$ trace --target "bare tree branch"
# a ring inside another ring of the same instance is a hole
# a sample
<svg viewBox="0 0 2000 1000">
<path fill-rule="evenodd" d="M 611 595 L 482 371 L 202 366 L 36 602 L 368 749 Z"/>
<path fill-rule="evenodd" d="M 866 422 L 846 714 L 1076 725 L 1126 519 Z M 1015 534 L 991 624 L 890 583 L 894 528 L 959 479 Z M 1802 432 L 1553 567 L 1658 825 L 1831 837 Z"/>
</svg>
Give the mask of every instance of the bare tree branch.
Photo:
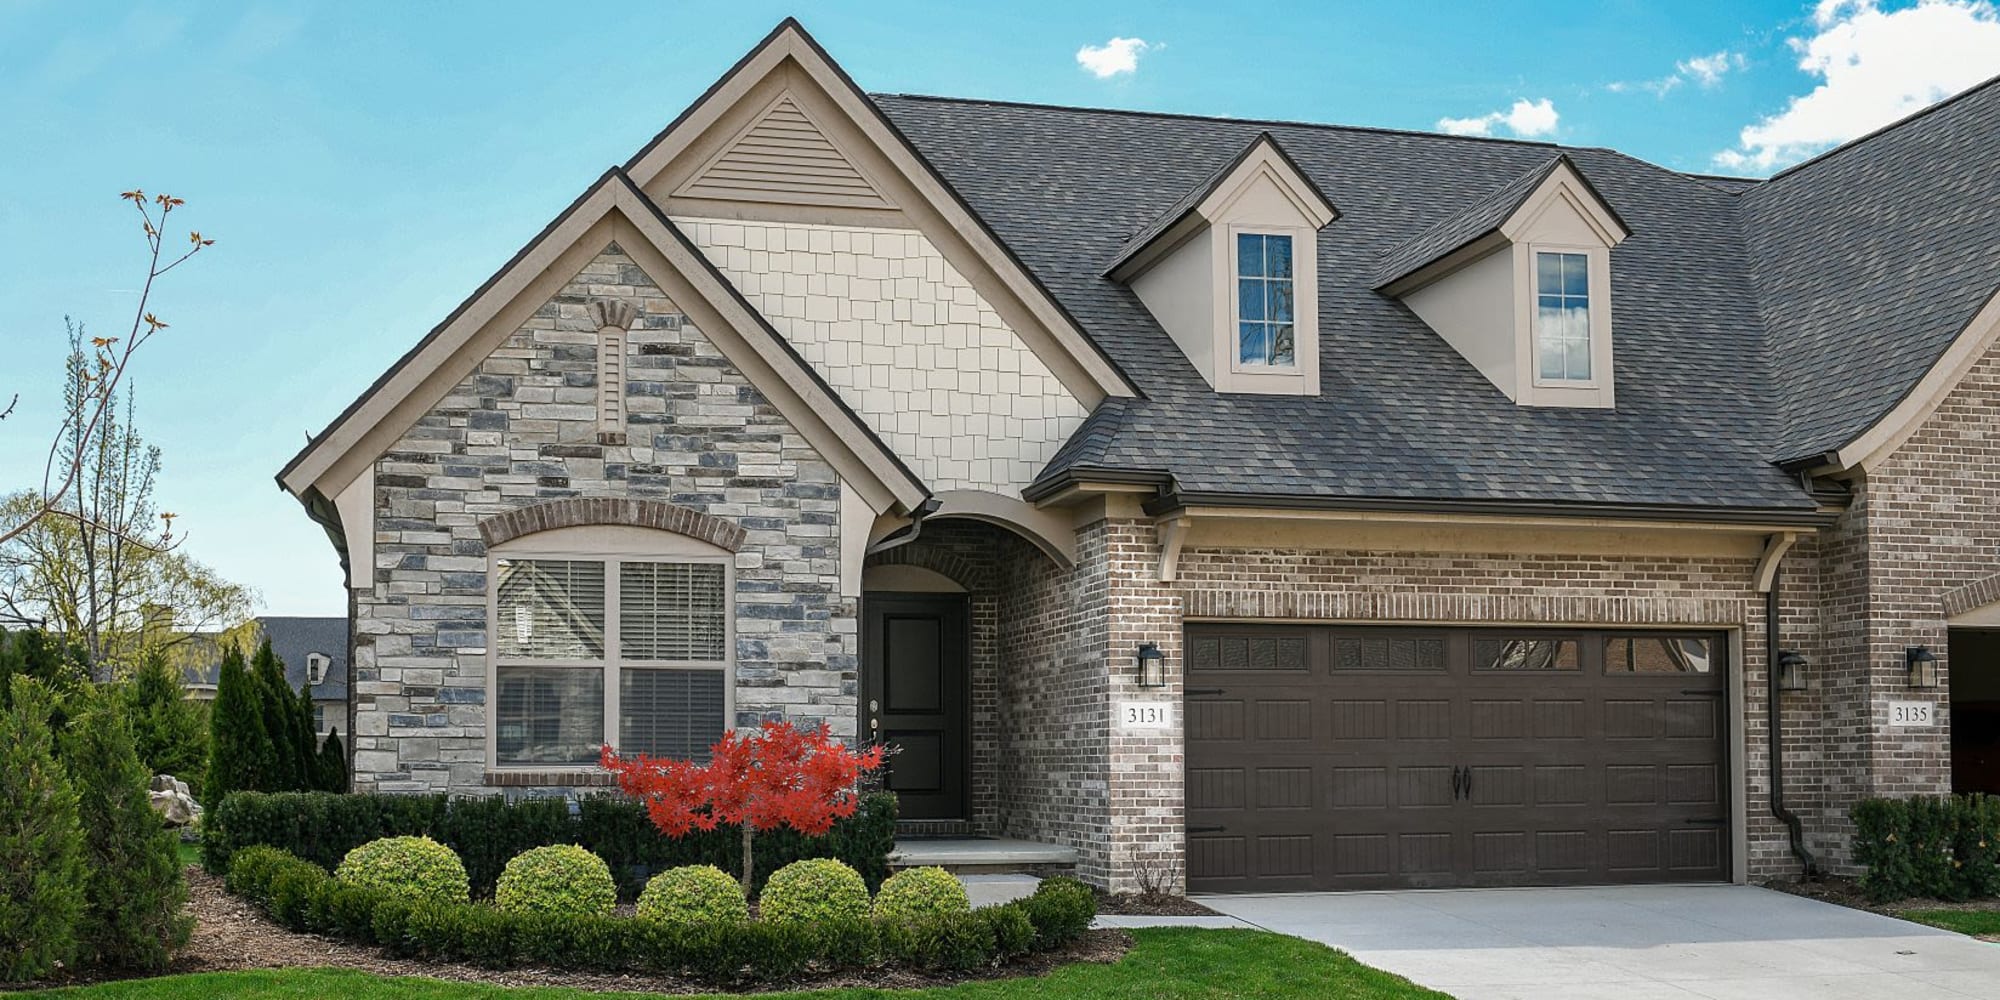
<svg viewBox="0 0 2000 1000">
<path fill-rule="evenodd" d="M 158 211 L 157 220 L 144 192 L 136 189 L 120 194 L 138 210 L 149 253 L 148 267 L 128 335 L 122 338 L 95 337 L 90 340 L 91 354 L 84 358 L 80 341 L 69 362 L 70 385 L 66 393 L 67 413 L 49 448 L 37 503 L 21 520 L 0 527 L 0 544 L 4 544 L 30 529 L 36 522 L 61 510 L 78 482 L 102 424 L 117 405 L 117 392 L 136 352 L 168 325 L 148 309 L 155 281 L 215 242 L 196 231 L 189 233 L 189 248 L 162 266 L 165 253 L 163 229 L 170 214 L 185 201 L 162 193 L 151 198 Z M 158 548 L 172 544 L 172 519 L 168 516 L 160 533 L 144 543 Z M 18 393 L 0 415 L 0 420 L 11 414 L 18 400 Z M 82 328 L 72 325 L 72 337 L 79 337 Z"/>
</svg>

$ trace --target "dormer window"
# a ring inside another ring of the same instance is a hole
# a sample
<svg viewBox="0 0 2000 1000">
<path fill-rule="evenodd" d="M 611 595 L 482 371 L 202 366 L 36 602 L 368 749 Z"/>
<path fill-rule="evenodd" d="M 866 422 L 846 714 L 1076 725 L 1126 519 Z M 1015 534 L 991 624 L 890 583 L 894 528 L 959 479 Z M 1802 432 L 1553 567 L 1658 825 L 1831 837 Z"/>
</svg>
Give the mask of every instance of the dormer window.
<svg viewBox="0 0 2000 1000">
<path fill-rule="evenodd" d="M 1132 239 L 1104 274 L 1129 285 L 1202 379 L 1219 392 L 1310 396 L 1319 394 L 1318 288 L 1317 233 L 1339 216 L 1333 206 L 1268 133 L 1257 138 Z"/>
<path fill-rule="evenodd" d="M 1293 239 L 1288 235 L 1244 232 L 1236 236 L 1236 315 L 1238 367 L 1243 368 L 1295 368 L 1295 301 Z"/>
<path fill-rule="evenodd" d="M 1544 382 L 1590 382 L 1592 377 L 1588 254 L 1538 251 L 1536 256 L 1537 310 L 1535 320 L 1536 353 L 1538 360 L 1538 378 Z"/>
<path fill-rule="evenodd" d="M 1632 232 L 1565 154 L 1560 154 L 1407 239 L 1378 257 L 1374 288 L 1401 301 L 1512 401 L 1525 406 L 1614 408 L 1616 383 L 1612 333 L 1611 253 Z"/>
</svg>

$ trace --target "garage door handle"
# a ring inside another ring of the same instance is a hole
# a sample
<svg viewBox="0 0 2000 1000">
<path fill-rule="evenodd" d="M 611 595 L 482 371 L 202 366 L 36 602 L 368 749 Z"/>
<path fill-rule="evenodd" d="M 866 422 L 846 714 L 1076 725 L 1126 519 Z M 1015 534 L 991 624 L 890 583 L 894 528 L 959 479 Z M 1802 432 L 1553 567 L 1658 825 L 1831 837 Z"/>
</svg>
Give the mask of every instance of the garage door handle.
<svg viewBox="0 0 2000 1000">
<path fill-rule="evenodd" d="M 1721 818 L 1698 818 L 1684 820 L 1685 825 L 1712 826 L 1719 827 L 1724 825 L 1728 820 Z"/>
<path fill-rule="evenodd" d="M 1683 689 L 1680 694 L 1687 696 L 1699 696 L 1721 698 L 1725 692 L 1720 690 L 1710 689 Z"/>
<path fill-rule="evenodd" d="M 1225 694 L 1225 689 L 1221 688 L 1186 688 L 1183 692 L 1184 696 L 1215 695 Z"/>
<path fill-rule="evenodd" d="M 1212 833 L 1225 832 L 1227 827 L 1220 825 L 1208 825 L 1206 826 L 1188 826 L 1185 831 L 1190 834 L 1201 833 Z"/>
<path fill-rule="evenodd" d="M 1469 783 L 1469 773 L 1463 768 L 1455 765 L 1452 770 L 1452 791 L 1454 802 L 1462 796 L 1462 783 Z"/>
</svg>

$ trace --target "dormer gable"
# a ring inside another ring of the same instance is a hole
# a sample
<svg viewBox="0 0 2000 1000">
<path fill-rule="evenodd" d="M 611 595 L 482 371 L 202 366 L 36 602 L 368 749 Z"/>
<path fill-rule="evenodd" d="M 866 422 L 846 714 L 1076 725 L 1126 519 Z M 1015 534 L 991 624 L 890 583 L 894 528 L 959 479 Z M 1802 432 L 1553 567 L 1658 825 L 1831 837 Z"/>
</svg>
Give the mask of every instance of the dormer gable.
<svg viewBox="0 0 2000 1000">
<path fill-rule="evenodd" d="M 1375 273 L 1376 290 L 1398 298 L 1512 400 L 1522 405 L 1611 408 L 1615 405 L 1615 359 L 1609 252 L 1632 234 L 1628 226 L 1566 154 L 1559 154 L 1379 257 Z"/>
<path fill-rule="evenodd" d="M 1338 218 L 1339 212 L 1269 132 L 1261 134 L 1137 235 L 1104 272 L 1106 277 L 1128 284 L 1209 384 L 1219 392 L 1314 395 L 1319 393 L 1317 232 Z"/>
</svg>

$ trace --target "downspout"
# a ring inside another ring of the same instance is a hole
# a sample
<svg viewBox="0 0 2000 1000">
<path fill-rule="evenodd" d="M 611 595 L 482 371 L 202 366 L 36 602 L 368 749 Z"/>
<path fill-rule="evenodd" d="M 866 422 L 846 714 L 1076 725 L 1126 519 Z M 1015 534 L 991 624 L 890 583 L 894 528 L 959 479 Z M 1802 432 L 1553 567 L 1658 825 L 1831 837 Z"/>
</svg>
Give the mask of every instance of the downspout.
<svg viewBox="0 0 2000 1000">
<path fill-rule="evenodd" d="M 870 546 L 866 549 L 864 555 L 873 555 L 909 544 L 920 538 L 922 522 L 941 506 L 941 500 L 934 496 L 926 498 L 910 515 L 911 519 L 910 524 L 896 530 Z"/>
<path fill-rule="evenodd" d="M 1767 722 L 1771 813 L 1787 827 L 1791 853 L 1801 862 L 1805 877 L 1816 877 L 1819 873 L 1817 861 L 1804 842 L 1802 820 L 1786 805 L 1784 788 L 1780 690 L 1777 664 L 1782 650 L 1779 635 L 1781 570 L 1774 566 L 1771 570 L 1770 585 L 1766 591 L 1766 628 Z"/>
</svg>

